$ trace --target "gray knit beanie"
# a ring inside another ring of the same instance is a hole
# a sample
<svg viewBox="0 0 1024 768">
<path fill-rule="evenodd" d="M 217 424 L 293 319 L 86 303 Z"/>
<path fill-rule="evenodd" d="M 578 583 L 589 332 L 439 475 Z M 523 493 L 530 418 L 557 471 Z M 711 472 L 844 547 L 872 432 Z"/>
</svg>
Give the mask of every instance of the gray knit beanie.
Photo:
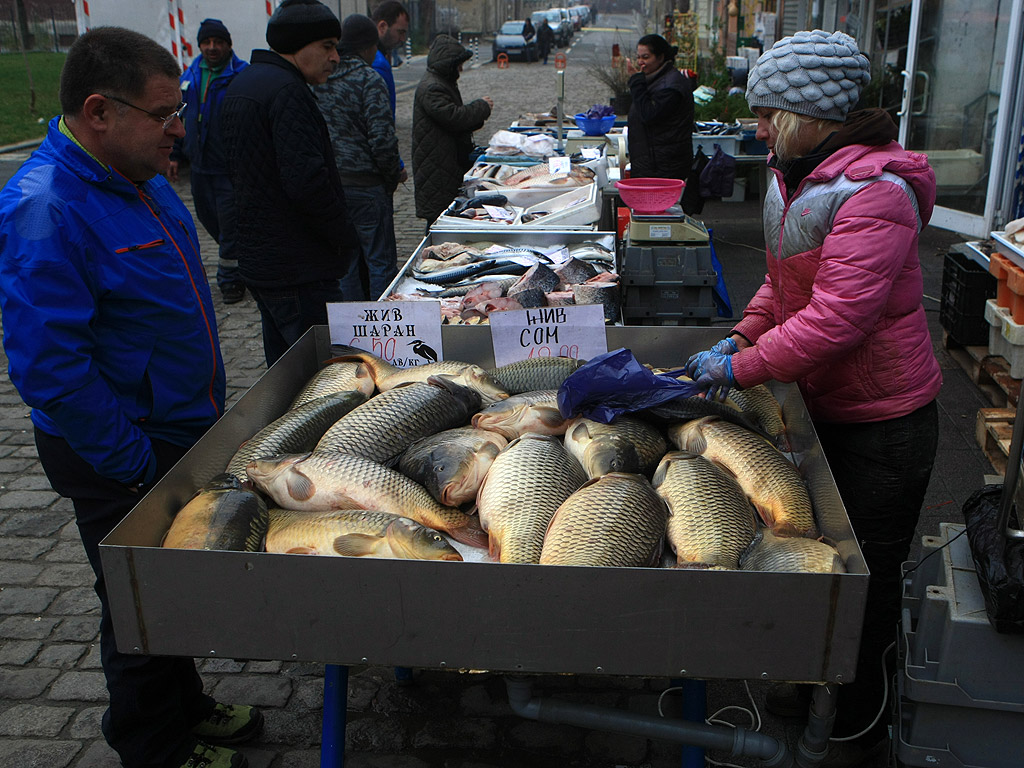
<svg viewBox="0 0 1024 768">
<path fill-rule="evenodd" d="M 820 30 L 798 32 L 777 42 L 758 59 L 748 78 L 746 97 L 750 108 L 760 107 L 784 110 L 817 118 L 844 122 L 849 111 L 858 101 L 862 87 L 870 81 L 869 62 L 860 52 L 855 39 L 840 31 L 830 33 Z"/>
<path fill-rule="evenodd" d="M 269 19 L 266 32 L 266 39 L 272 50 L 282 54 L 293 54 L 311 43 L 330 38 L 341 38 L 341 24 L 333 12 L 325 5 L 317 0 L 284 0 Z"/>
</svg>

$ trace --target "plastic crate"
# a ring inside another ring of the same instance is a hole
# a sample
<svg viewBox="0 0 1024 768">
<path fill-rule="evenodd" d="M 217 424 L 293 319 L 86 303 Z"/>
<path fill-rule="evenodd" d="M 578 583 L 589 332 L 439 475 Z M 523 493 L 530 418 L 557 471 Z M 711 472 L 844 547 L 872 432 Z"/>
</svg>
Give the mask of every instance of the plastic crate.
<svg viewBox="0 0 1024 768">
<path fill-rule="evenodd" d="M 903 583 L 901 640 L 903 655 L 901 671 L 905 677 L 907 695 L 912 700 L 967 707 L 1011 710 L 1024 715 L 1024 636 L 997 633 L 989 624 L 966 534 L 946 545 L 965 526 L 941 523 L 939 537 L 923 537 L 920 565 L 905 578 Z"/>
<path fill-rule="evenodd" d="M 739 153 L 740 145 L 740 136 L 736 134 L 722 135 L 692 134 L 692 149 L 695 154 L 699 146 L 709 159 L 715 154 L 715 145 L 718 144 L 726 155 L 734 156 Z"/>
<path fill-rule="evenodd" d="M 672 324 L 691 324 L 679 322 L 686 320 L 699 320 L 704 322 L 692 324 L 707 324 L 716 313 L 711 286 L 699 286 L 680 284 L 661 284 L 652 286 L 626 286 L 623 303 L 623 318 L 626 325 L 635 324 L 664 324 L 668 321 Z"/>
<path fill-rule="evenodd" d="M 676 245 L 654 246 L 635 244 L 628 239 L 623 252 L 619 273 L 624 286 L 651 286 L 663 284 L 697 286 L 714 286 L 718 280 L 713 266 L 710 246 L 686 246 Z"/>
<path fill-rule="evenodd" d="M 996 296 L 996 278 L 967 256 L 956 251 L 949 251 L 945 257 L 941 292 L 940 315 L 940 324 L 958 344 L 967 346 L 988 344 L 989 325 L 985 318 L 985 301 Z"/>
<path fill-rule="evenodd" d="M 985 305 L 985 319 L 989 325 L 988 347 L 990 355 L 1002 357 L 1009 366 L 1011 378 L 1024 378 L 1024 324 L 1016 323 L 1013 319 L 1011 310 L 997 305 L 995 299 L 989 299 Z"/>
</svg>

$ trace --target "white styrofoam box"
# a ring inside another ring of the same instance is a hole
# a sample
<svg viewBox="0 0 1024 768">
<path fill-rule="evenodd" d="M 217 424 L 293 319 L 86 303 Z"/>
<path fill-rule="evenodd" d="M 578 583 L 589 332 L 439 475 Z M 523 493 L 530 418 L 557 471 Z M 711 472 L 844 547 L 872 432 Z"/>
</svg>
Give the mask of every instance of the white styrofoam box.
<svg viewBox="0 0 1024 768">
<path fill-rule="evenodd" d="M 694 153 L 696 153 L 698 147 L 702 147 L 704 154 L 711 158 L 715 151 L 715 143 L 720 146 L 725 154 L 733 156 L 739 153 L 740 145 L 740 137 L 737 135 L 714 135 L 692 134 L 692 144 Z"/>
<path fill-rule="evenodd" d="M 732 197 L 722 198 L 723 202 L 742 202 L 745 200 L 746 182 L 746 178 L 736 178 L 734 181 Z"/>
<path fill-rule="evenodd" d="M 1014 322 L 1009 309 L 997 305 L 994 299 L 988 299 L 985 305 L 985 319 L 990 324 L 989 337 L 989 354 L 1002 357 L 1010 365 L 1010 375 L 1014 378 L 1024 378 L 1024 325 Z"/>
<path fill-rule="evenodd" d="M 582 187 L 575 188 L 561 195 L 530 207 L 523 211 L 516 226 L 537 228 L 574 226 L 592 224 L 600 218 L 601 210 L 601 198 L 596 184 L 592 182 Z M 522 220 L 529 214 L 543 213 L 547 213 L 534 221 L 527 222 Z"/>
<path fill-rule="evenodd" d="M 985 164 L 983 155 L 972 149 L 959 148 L 961 149 L 933 150 L 926 151 L 929 163 L 935 172 L 936 186 L 966 186 L 974 184 L 982 178 L 988 170 Z"/>
<path fill-rule="evenodd" d="M 524 210 L 521 206 L 509 205 L 515 213 L 515 219 L 504 225 L 498 223 L 490 219 L 481 219 L 481 220 L 465 218 L 457 216 L 449 216 L 442 214 L 430 225 L 430 229 L 449 229 L 478 228 L 484 227 L 489 228 L 518 225 Z"/>
</svg>

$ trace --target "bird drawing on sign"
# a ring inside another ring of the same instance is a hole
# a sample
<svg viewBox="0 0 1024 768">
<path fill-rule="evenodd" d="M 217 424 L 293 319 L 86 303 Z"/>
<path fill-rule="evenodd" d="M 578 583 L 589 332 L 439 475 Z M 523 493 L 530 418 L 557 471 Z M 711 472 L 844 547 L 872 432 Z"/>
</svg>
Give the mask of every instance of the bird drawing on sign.
<svg viewBox="0 0 1024 768">
<path fill-rule="evenodd" d="M 416 339 L 409 343 L 412 347 L 412 351 L 419 356 L 431 362 L 437 362 L 437 353 L 431 347 L 421 340 Z"/>
</svg>

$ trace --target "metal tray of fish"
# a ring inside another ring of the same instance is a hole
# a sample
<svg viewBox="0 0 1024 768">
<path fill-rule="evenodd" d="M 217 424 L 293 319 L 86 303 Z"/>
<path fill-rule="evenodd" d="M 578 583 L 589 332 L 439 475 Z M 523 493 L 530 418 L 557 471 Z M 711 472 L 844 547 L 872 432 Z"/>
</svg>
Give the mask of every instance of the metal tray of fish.
<svg viewBox="0 0 1024 768">
<path fill-rule="evenodd" d="M 836 542 L 848 572 L 828 574 L 532 565 L 309 556 L 286 554 L 169 549 L 158 546 L 174 515 L 196 490 L 223 469 L 241 442 L 286 410 L 292 398 L 332 352 L 328 330 L 320 325 L 306 334 L 256 383 L 101 543 L 101 555 L 119 648 L 123 652 L 518 672 L 845 682 L 853 678 L 867 587 L 867 569 L 797 387 L 773 383 L 772 391 L 781 403 L 794 453 L 811 494 L 822 533 Z M 638 359 L 659 366 L 674 366 L 721 337 L 718 330 L 680 327 L 607 328 L 608 348 L 630 347 Z M 494 366 L 489 329 L 482 327 L 444 327 L 445 357 Z"/>
</svg>

